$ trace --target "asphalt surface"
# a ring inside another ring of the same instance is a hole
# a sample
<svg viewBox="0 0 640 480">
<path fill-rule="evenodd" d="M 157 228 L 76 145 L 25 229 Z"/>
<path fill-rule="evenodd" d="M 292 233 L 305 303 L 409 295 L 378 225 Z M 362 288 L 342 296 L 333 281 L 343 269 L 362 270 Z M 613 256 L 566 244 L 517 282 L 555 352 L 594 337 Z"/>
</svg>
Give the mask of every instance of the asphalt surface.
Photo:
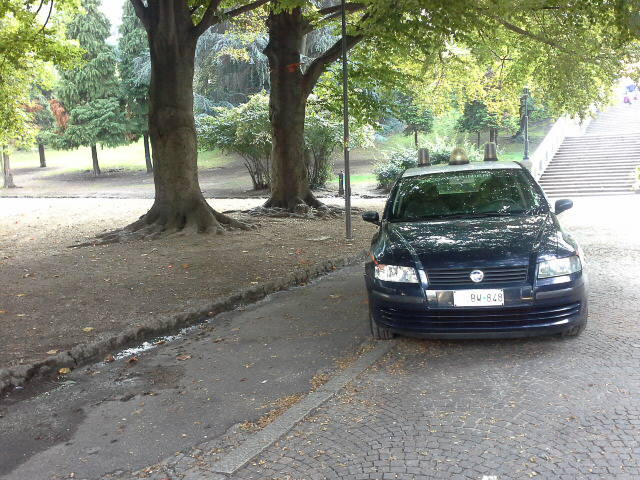
<svg viewBox="0 0 640 480">
<path fill-rule="evenodd" d="M 341 270 L 307 287 L 275 295 L 252 308 L 216 318 L 213 331 L 202 329 L 142 355 L 132 364 L 121 362 L 92 367 L 99 375 L 77 372 L 69 377 L 77 383 L 4 407 L 0 437 L 0 471 L 6 480 L 69 478 L 106 479 L 148 478 L 153 479 L 385 479 L 640 478 L 640 292 L 640 221 L 640 195 L 617 198 L 580 199 L 573 210 L 560 217 L 586 250 L 590 280 L 590 326 L 576 339 L 546 338 L 494 341 L 440 341 L 397 339 L 390 352 L 232 476 L 212 474 L 214 461 L 249 435 L 235 434 L 234 425 L 265 413 L 254 409 L 291 394 L 307 391 L 312 377 L 336 366 L 333 358 L 350 357 L 367 334 L 366 308 L 360 267 Z M 217 449 L 211 439 L 222 438 Z"/>
<path fill-rule="evenodd" d="M 220 315 L 201 328 L 196 328 L 182 338 L 137 355 L 138 361 L 129 363 L 129 358 L 80 369 L 41 392 L 25 392 L 21 397 L 14 395 L 0 405 L 0 479 L 35 480 L 57 478 L 98 478 L 110 472 L 142 468 L 175 452 L 225 434 L 229 428 L 246 421 L 255 421 L 281 404 L 277 402 L 292 395 L 309 393 L 313 379 L 321 379 L 336 370 L 353 355 L 368 336 L 365 296 L 362 268 L 358 266 L 331 274 L 307 286 L 276 294 L 241 311 Z"/>
</svg>

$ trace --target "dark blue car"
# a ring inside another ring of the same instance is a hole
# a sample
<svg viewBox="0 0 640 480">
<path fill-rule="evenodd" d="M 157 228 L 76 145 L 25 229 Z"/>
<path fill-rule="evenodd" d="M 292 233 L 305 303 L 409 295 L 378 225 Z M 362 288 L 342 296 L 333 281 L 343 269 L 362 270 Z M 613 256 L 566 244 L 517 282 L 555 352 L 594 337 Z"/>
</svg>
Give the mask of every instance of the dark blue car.
<svg viewBox="0 0 640 480">
<path fill-rule="evenodd" d="M 482 338 L 519 337 L 548 334 L 578 335 L 586 326 L 588 313 L 583 253 L 579 246 L 559 224 L 557 215 L 572 206 L 571 200 L 557 200 L 552 210 L 540 187 L 527 170 L 518 163 L 484 162 L 471 164 L 422 167 L 407 170 L 392 189 L 381 220 L 377 212 L 364 212 L 363 219 L 380 226 L 372 241 L 370 257 L 364 270 L 369 299 L 371 328 L 374 338 L 387 339 L 397 333 L 434 338 Z"/>
</svg>

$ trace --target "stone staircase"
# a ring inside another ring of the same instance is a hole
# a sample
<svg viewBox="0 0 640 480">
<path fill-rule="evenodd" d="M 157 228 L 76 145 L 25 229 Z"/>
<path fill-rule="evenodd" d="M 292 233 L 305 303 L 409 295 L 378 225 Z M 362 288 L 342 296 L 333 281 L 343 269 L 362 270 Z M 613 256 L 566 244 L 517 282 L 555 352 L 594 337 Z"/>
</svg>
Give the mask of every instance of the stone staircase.
<svg viewBox="0 0 640 480">
<path fill-rule="evenodd" d="M 637 167 L 640 163 L 640 100 L 631 105 L 621 105 L 612 107 L 602 112 L 591 123 L 583 136 L 566 137 L 564 141 L 540 179 L 540 184 L 549 197 L 570 196 L 612 195 L 631 194 Z"/>
</svg>

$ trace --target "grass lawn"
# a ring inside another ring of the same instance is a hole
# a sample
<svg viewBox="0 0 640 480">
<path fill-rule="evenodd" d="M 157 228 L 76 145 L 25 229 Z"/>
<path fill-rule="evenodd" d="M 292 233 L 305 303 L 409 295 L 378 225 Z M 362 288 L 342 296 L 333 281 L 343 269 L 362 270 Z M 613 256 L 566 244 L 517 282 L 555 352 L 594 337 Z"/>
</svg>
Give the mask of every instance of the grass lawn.
<svg viewBox="0 0 640 480">
<path fill-rule="evenodd" d="M 100 167 L 103 171 L 114 170 L 127 170 L 131 171 L 146 170 L 143 144 L 141 140 L 139 142 L 114 148 L 98 148 L 98 156 Z M 47 166 L 56 168 L 51 173 L 58 174 L 62 172 L 66 173 L 91 170 L 92 166 L 91 152 L 89 147 L 82 147 L 75 150 L 62 150 L 58 151 L 50 149 L 46 151 Z M 15 151 L 11 158 L 11 163 L 13 169 L 39 167 L 39 158 L 37 148 L 30 151 Z M 199 167 L 204 169 L 222 166 L 232 161 L 231 157 L 224 155 L 218 151 L 199 152 L 198 161 Z"/>
</svg>

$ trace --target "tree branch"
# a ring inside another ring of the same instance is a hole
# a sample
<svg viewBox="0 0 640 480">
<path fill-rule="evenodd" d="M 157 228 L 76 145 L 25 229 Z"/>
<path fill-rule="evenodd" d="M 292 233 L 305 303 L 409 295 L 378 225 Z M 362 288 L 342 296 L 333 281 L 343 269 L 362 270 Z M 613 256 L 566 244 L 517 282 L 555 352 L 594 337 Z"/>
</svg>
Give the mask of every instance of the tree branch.
<svg viewBox="0 0 640 480">
<path fill-rule="evenodd" d="M 147 9 L 142 2 L 142 0 L 130 0 L 138 17 L 142 23 L 144 27 L 148 30 L 149 24 Z"/>
<path fill-rule="evenodd" d="M 323 54 L 312 61 L 309 66 L 303 77 L 303 87 L 307 95 L 313 89 L 322 73 L 326 70 L 327 66 L 337 60 L 342 55 L 342 39 L 339 39 L 327 50 Z M 347 35 L 346 39 L 347 43 L 347 50 L 349 50 L 363 39 L 363 35 Z"/>
<path fill-rule="evenodd" d="M 204 13 L 200 21 L 194 28 L 194 34 L 198 37 L 206 31 L 210 27 L 215 23 L 217 23 L 217 10 L 222 0 L 211 0 Z"/>
<path fill-rule="evenodd" d="M 269 2 L 271 0 L 258 0 L 230 10 L 221 13 L 217 11 L 217 8 L 221 2 L 221 0 L 212 0 L 204 14 L 203 18 L 194 28 L 194 34 L 198 37 L 204 33 L 208 28 L 225 20 L 235 17 L 244 13 L 255 9 Z"/>
<path fill-rule="evenodd" d="M 222 13 L 220 16 L 222 20 L 224 20 L 235 17 L 244 13 L 255 9 L 270 2 L 272 0 L 257 0 L 250 3 Z"/>
<path fill-rule="evenodd" d="M 342 9 L 340 4 L 328 7 L 319 9 L 318 12 L 322 16 L 336 13 L 340 13 Z M 345 10 L 350 12 L 355 11 L 366 9 L 366 5 L 361 3 L 345 3 Z"/>
<path fill-rule="evenodd" d="M 342 10 L 341 5 L 334 5 L 336 6 L 327 7 L 319 10 L 318 12 L 324 16 L 314 23 L 308 22 L 304 28 L 304 33 L 306 34 L 318 28 L 319 25 L 327 21 L 341 16 Z M 361 11 L 366 9 L 367 5 L 359 3 L 345 3 L 345 12 L 351 13 Z"/>
<path fill-rule="evenodd" d="M 484 15 L 496 21 L 509 30 L 526 37 L 535 40 L 539 42 L 550 46 L 564 52 L 571 53 L 561 45 L 549 39 L 526 30 L 503 19 L 494 15 L 487 14 L 485 13 Z"/>
</svg>

